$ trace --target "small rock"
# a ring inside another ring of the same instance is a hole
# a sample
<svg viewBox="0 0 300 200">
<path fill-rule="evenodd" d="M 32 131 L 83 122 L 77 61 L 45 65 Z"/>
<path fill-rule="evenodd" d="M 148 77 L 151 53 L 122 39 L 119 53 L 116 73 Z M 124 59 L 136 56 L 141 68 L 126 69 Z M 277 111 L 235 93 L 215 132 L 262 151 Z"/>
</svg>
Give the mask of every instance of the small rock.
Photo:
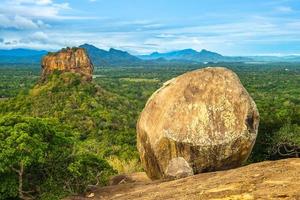
<svg viewBox="0 0 300 200">
<path fill-rule="evenodd" d="M 93 193 L 91 193 L 85 197 L 90 198 L 91 198 L 95 196 L 95 194 Z"/>
<path fill-rule="evenodd" d="M 193 174 L 193 170 L 189 165 L 186 160 L 182 157 L 178 157 L 176 158 L 172 158 L 174 159 L 170 160 L 169 165 L 168 165 L 165 173 L 168 178 L 175 178 L 175 179 L 179 178 L 183 178 L 188 176 L 192 176 Z"/>
</svg>

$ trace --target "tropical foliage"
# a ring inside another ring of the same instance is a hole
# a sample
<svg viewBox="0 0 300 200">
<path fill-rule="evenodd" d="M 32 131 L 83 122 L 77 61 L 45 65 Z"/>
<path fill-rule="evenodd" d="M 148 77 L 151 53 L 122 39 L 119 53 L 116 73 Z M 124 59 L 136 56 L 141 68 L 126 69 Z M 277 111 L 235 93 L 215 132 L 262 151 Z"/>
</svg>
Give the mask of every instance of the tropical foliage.
<svg viewBox="0 0 300 200">
<path fill-rule="evenodd" d="M 174 66 L 121 68 L 96 68 L 94 80 L 90 82 L 83 81 L 79 75 L 68 73 L 55 73 L 42 82 L 38 79 L 39 71 L 37 67 L 0 67 L 0 140 L 0 199 L 34 196 L 43 199 L 54 199 L 69 194 L 83 192 L 88 189 L 89 185 L 104 184 L 111 174 L 116 172 L 123 173 L 141 170 L 136 147 L 136 139 L 135 126 L 138 116 L 150 95 L 167 80 L 183 73 L 206 65 Z M 249 162 L 290 157 L 299 157 L 300 137 L 300 65 L 296 63 L 256 64 L 230 63 L 219 63 L 216 65 L 230 68 L 236 72 L 244 85 L 257 104 L 261 117 L 258 137 Z"/>
<path fill-rule="evenodd" d="M 27 117 L 19 115 L 5 115 L 0 118 L 0 180 L 0 199 L 5 199 L 14 197 L 18 197 L 22 199 L 29 199 L 34 197 L 45 198 L 58 199 L 67 192 L 74 193 L 86 191 L 88 184 L 104 184 L 108 176 L 114 172 L 107 162 L 98 155 L 82 151 L 79 147 L 77 136 L 69 127 L 61 125 L 58 120 L 45 118 Z"/>
</svg>

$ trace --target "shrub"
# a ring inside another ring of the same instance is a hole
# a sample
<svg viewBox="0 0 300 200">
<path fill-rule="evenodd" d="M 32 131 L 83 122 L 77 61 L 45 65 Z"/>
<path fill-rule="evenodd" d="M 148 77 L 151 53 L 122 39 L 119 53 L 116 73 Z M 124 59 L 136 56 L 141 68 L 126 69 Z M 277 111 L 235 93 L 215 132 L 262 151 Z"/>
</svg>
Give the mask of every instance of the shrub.
<svg viewBox="0 0 300 200">
<path fill-rule="evenodd" d="M 272 139 L 272 147 L 271 152 L 273 160 L 274 159 L 290 157 L 299 157 L 300 155 L 300 127 L 296 124 L 287 123 L 276 132 L 273 138 Z"/>
<path fill-rule="evenodd" d="M 110 156 L 112 157 L 108 158 L 108 162 L 114 169 L 118 171 L 118 174 L 124 174 L 142 171 L 142 167 L 140 162 L 139 160 L 135 158 L 130 160 L 127 160 L 121 159 L 115 156 Z"/>
</svg>

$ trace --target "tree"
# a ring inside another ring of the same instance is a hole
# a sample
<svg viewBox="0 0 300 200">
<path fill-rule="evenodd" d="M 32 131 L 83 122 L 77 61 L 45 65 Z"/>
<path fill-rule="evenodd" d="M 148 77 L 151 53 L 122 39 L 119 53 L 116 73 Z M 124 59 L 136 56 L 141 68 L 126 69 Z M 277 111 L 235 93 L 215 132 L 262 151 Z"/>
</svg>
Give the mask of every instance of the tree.
<svg viewBox="0 0 300 200">
<path fill-rule="evenodd" d="M 48 146 L 46 138 L 51 138 L 54 134 L 45 123 L 41 120 L 33 118 L 20 118 L 17 116 L 10 117 L 5 117 L 0 120 L 0 161 L 0 172 L 5 173 L 5 172 L 11 174 L 12 171 L 16 173 L 18 177 L 18 196 L 22 199 L 26 199 L 29 195 L 30 191 L 25 191 L 24 188 L 24 181 L 23 181 L 25 170 L 30 166 L 35 163 L 44 163 L 45 159 L 44 155 L 46 150 Z"/>
<path fill-rule="evenodd" d="M 16 115 L 7 115 L 0 118 L 0 183 L 0 199 L 18 197 L 21 199 L 30 199 L 34 197 L 40 196 L 44 193 L 56 193 L 55 189 L 62 188 L 67 186 L 68 191 L 74 193 L 83 191 L 89 184 L 102 180 L 102 183 L 107 178 L 103 175 L 108 176 L 114 172 L 106 161 L 95 155 L 88 155 L 83 152 L 78 152 L 76 148 L 76 134 L 72 133 L 70 128 L 63 126 L 55 119 L 47 119 L 28 117 Z M 59 198 L 61 194 L 57 194 L 57 198 Z M 78 185 L 80 182 L 80 188 Z"/>
</svg>

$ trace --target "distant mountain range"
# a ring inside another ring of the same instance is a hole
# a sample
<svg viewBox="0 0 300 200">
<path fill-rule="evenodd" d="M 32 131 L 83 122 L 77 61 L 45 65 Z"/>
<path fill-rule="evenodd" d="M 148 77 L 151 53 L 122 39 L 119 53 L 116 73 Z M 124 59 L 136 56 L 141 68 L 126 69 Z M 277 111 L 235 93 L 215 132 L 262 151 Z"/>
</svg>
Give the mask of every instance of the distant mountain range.
<svg viewBox="0 0 300 200">
<path fill-rule="evenodd" d="M 300 56 L 290 55 L 292 56 L 250 56 L 248 57 L 255 61 L 264 62 L 300 62 Z"/>
<path fill-rule="evenodd" d="M 197 51 L 193 49 L 187 49 L 175 51 L 164 53 L 155 52 L 148 55 L 132 55 L 127 52 L 111 48 L 108 51 L 101 49 L 89 44 L 85 44 L 78 46 L 85 49 L 86 49 L 92 61 L 95 66 L 140 66 L 160 64 L 192 64 L 212 62 L 216 63 L 219 62 L 300 62 L 300 56 L 286 56 L 282 57 L 270 56 L 250 56 L 246 57 L 224 56 L 220 54 L 206 50 Z M 0 64 L 40 64 L 42 57 L 48 53 L 47 51 L 29 50 L 31 49 L 14 49 L 10 50 L 0 50 Z"/>
<path fill-rule="evenodd" d="M 162 58 L 168 60 L 182 60 L 198 62 L 241 62 L 254 61 L 250 58 L 246 57 L 233 57 L 223 56 L 220 54 L 214 52 L 208 51 L 204 49 L 200 51 L 199 52 L 193 49 L 183 49 L 185 50 L 173 51 L 165 53 L 161 53 L 155 52 L 149 55 L 145 55 L 139 56 L 139 58 L 149 60 L 157 59 Z"/>
<path fill-rule="evenodd" d="M 42 57 L 48 53 L 48 52 L 43 50 L 39 51 L 38 50 L 22 49 L 13 49 L 11 50 L 0 50 L 0 63 L 11 64 L 33 64 L 40 63 Z"/>
<path fill-rule="evenodd" d="M 85 49 L 87 49 L 86 50 L 90 57 L 94 65 L 99 66 L 103 66 L 128 65 L 134 65 L 138 64 L 143 61 L 137 57 L 130 54 L 128 52 L 119 50 L 112 48 L 108 51 L 101 49 L 98 48 L 92 45 L 86 44 L 85 44 L 78 46 Z"/>
</svg>

